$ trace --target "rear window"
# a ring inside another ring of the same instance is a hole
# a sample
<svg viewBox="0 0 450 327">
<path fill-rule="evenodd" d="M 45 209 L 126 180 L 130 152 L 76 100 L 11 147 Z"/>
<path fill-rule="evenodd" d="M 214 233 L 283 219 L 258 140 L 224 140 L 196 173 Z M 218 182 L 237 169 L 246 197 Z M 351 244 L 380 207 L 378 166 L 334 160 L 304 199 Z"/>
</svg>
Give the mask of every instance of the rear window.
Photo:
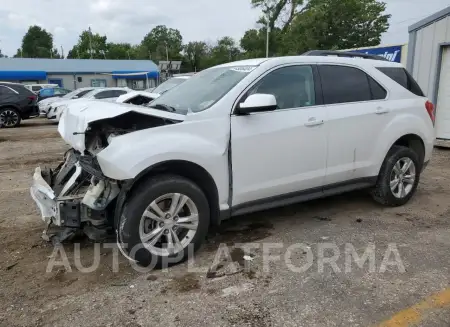
<svg viewBox="0 0 450 327">
<path fill-rule="evenodd" d="M 377 69 L 382 72 L 393 80 L 407 89 L 414 94 L 418 96 L 424 96 L 424 95 L 420 87 L 411 75 L 404 68 L 398 67 L 378 67 Z"/>
</svg>

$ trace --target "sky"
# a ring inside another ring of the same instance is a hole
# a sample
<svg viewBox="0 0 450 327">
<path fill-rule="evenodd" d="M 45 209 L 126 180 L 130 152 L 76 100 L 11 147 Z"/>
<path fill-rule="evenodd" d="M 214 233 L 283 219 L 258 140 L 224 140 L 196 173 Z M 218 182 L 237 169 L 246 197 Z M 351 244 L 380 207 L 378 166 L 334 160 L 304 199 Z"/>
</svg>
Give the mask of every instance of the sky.
<svg viewBox="0 0 450 327">
<path fill-rule="evenodd" d="M 150 30 L 157 25 L 164 25 L 180 30 L 184 42 L 199 40 L 213 42 L 223 36 L 230 36 L 239 40 L 247 29 L 254 28 L 261 12 L 252 8 L 249 0 L 93 0 L 3 0 L 0 9 L 0 48 L 4 54 L 11 56 L 15 54 L 29 25 L 39 25 L 53 34 L 55 47 L 63 47 L 65 55 L 77 41 L 79 34 L 90 26 L 93 32 L 108 36 L 108 41 L 138 44 Z M 387 13 L 391 14 L 391 28 L 383 35 L 382 44 L 388 45 L 408 42 L 408 26 L 448 6 L 450 0 L 384 0 L 387 4 Z"/>
</svg>

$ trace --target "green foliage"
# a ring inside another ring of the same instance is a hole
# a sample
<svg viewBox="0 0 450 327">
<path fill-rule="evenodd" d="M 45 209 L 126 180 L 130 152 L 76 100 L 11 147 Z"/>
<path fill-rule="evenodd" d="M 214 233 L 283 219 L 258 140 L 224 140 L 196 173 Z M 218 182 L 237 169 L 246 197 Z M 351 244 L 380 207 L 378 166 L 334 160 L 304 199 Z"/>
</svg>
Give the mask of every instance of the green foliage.
<svg viewBox="0 0 450 327">
<path fill-rule="evenodd" d="M 296 16 L 285 36 L 285 50 L 289 53 L 300 53 L 312 49 L 345 49 L 358 47 L 373 46 L 380 44 L 382 33 L 386 32 L 389 26 L 388 20 L 391 16 L 382 13 L 385 11 L 385 4 L 374 0 L 311 0 L 310 9 Z"/>
<path fill-rule="evenodd" d="M 190 70 L 194 71 L 199 70 L 205 68 L 206 62 L 205 58 L 210 54 L 210 50 L 208 46 L 205 42 L 190 42 L 184 46 L 185 60 L 189 66 Z"/>
<path fill-rule="evenodd" d="M 18 49 L 14 57 L 35 58 L 60 58 L 58 51 L 54 49 L 53 42 L 53 36 L 48 32 L 40 27 L 35 25 L 36 26 L 30 26 L 27 32 L 24 36 L 22 42 L 21 48 Z"/>
<path fill-rule="evenodd" d="M 170 60 L 174 60 L 181 59 L 180 53 L 183 49 L 182 38 L 180 31 L 176 29 L 168 28 L 163 25 L 158 25 L 149 32 L 144 38 L 141 43 L 141 52 L 148 53 L 152 59 L 157 61 L 162 60 L 166 60 L 168 56 Z"/>
<path fill-rule="evenodd" d="M 77 43 L 69 52 L 67 58 L 78 59 L 105 59 L 107 55 L 108 46 L 107 45 L 107 37 L 96 33 L 95 34 L 88 30 L 84 30 L 80 35 Z"/>
</svg>

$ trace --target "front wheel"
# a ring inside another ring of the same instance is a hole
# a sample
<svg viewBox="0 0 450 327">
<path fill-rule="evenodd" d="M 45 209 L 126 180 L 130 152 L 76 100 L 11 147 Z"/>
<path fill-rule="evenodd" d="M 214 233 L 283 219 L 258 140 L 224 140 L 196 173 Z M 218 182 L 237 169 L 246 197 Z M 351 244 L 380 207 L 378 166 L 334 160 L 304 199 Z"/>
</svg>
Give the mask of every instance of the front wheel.
<svg viewBox="0 0 450 327">
<path fill-rule="evenodd" d="M 421 169 L 417 153 L 408 147 L 400 146 L 393 146 L 386 157 L 380 170 L 376 186 L 372 192 L 373 198 L 378 202 L 385 205 L 394 206 L 400 206 L 408 202 L 412 197 L 416 191 L 419 181 Z"/>
<path fill-rule="evenodd" d="M 119 226 L 122 242 L 126 245 L 129 256 L 144 266 L 151 265 L 155 267 L 167 266 L 182 262 L 197 250 L 203 242 L 208 231 L 210 219 L 210 213 L 208 201 L 202 190 L 193 182 L 183 177 L 175 175 L 163 175 L 150 178 L 139 186 L 132 194 L 126 204 Z"/>
<path fill-rule="evenodd" d="M 0 127 L 8 128 L 12 128 L 20 126 L 21 118 L 19 113 L 16 109 L 12 108 L 3 108 L 1 109 L 0 110 Z"/>
</svg>

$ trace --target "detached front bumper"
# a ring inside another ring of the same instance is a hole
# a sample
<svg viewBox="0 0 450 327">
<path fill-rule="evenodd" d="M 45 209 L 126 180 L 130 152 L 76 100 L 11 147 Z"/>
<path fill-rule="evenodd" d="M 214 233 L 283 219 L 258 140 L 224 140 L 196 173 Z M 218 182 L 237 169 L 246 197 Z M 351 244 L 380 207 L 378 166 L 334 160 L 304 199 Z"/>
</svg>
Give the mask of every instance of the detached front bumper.
<svg viewBox="0 0 450 327">
<path fill-rule="evenodd" d="M 37 167 L 33 175 L 33 181 L 32 185 L 30 189 L 31 196 L 37 205 L 41 213 L 42 218 L 45 223 L 49 225 L 52 221 L 52 217 L 56 217 L 57 213 L 56 203 L 55 198 L 56 198 L 54 192 L 50 186 L 45 180 L 42 175 L 42 171 L 40 167 Z"/>
<path fill-rule="evenodd" d="M 98 240 L 102 238 L 113 217 L 113 213 L 107 206 L 116 198 L 120 191 L 120 187 L 116 181 L 108 179 L 99 171 L 94 158 L 81 155 L 72 149 L 66 156 L 64 161 L 54 170 L 43 170 L 39 167 L 36 168 L 33 177 L 32 185 L 30 189 L 31 196 L 38 207 L 43 221 L 49 226 L 63 227 L 72 231 L 82 229 L 92 240 Z"/>
</svg>

